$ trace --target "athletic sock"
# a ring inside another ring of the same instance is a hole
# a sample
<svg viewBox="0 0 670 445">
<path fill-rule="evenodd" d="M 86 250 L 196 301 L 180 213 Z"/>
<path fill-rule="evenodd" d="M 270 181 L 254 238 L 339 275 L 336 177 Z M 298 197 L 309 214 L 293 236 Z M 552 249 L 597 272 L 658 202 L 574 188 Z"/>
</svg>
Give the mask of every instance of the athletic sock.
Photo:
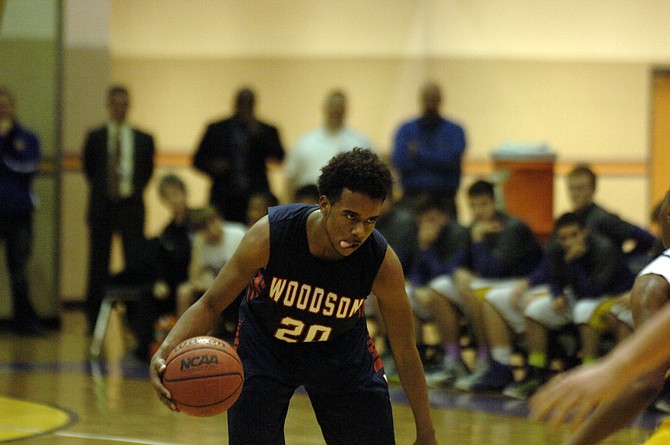
<svg viewBox="0 0 670 445">
<path fill-rule="evenodd" d="M 593 364 L 599 359 L 596 357 L 585 357 L 581 360 L 584 365 L 588 365 Z"/>
<path fill-rule="evenodd" d="M 445 345 L 445 350 L 447 357 L 455 361 L 460 361 L 462 356 L 461 357 L 461 352 L 460 345 L 456 342 L 450 342 Z"/>
<path fill-rule="evenodd" d="M 477 351 L 477 356 L 478 360 L 484 363 L 489 363 L 491 360 L 491 355 L 490 351 L 488 347 L 479 347 Z"/>
<path fill-rule="evenodd" d="M 533 367 L 541 369 L 545 368 L 547 363 L 547 357 L 545 353 L 539 352 L 530 352 L 528 359 L 528 364 Z"/>
</svg>

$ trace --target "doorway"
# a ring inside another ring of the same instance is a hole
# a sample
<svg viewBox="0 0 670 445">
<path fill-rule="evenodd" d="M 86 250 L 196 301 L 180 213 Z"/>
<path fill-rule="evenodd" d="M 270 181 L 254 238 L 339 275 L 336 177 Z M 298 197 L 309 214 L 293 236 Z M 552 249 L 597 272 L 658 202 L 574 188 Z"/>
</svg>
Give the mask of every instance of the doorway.
<svg viewBox="0 0 670 445">
<path fill-rule="evenodd" d="M 670 186 L 670 69 L 653 71 L 652 88 L 651 144 L 651 150 L 649 162 L 650 179 L 649 201 L 652 208 L 661 200 Z"/>
</svg>

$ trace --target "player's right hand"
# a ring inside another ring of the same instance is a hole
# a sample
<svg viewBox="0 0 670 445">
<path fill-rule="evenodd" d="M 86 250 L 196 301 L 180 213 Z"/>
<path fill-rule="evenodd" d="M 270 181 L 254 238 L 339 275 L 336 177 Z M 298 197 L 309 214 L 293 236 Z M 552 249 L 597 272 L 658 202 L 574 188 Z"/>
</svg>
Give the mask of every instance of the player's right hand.
<svg viewBox="0 0 670 445">
<path fill-rule="evenodd" d="M 171 395 L 168 389 L 163 385 L 162 378 L 164 372 L 166 368 L 166 362 L 165 358 L 161 356 L 159 350 L 152 358 L 150 365 L 150 380 L 162 403 L 172 410 L 174 411 L 178 411 L 176 404 L 171 399 Z"/>
</svg>

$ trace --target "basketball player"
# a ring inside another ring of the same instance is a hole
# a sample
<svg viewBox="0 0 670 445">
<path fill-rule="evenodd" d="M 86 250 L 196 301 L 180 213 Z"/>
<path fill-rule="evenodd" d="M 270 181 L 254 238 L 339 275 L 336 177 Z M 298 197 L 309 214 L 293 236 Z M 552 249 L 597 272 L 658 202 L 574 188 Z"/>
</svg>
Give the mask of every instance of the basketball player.
<svg viewBox="0 0 670 445">
<path fill-rule="evenodd" d="M 670 366 L 670 305 L 666 304 L 670 296 L 670 248 L 640 272 L 633 287 L 631 296 L 637 331 L 622 342 L 597 364 L 575 369 L 559 376 L 540 389 L 530 401 L 532 417 L 544 420 L 554 427 L 570 421 L 577 430 L 568 443 L 572 445 L 597 443 L 635 418 L 660 392 L 666 372 Z M 665 196 L 661 210 L 661 226 L 663 242 L 666 247 L 670 246 L 670 190 Z M 670 420 L 665 420 L 645 445 L 667 444 L 670 440 Z"/>
<path fill-rule="evenodd" d="M 234 445 L 260 445 L 285 444 L 283 428 L 291 396 L 300 385 L 306 389 L 327 444 L 344 445 L 395 444 L 390 397 L 381 362 L 367 331 L 363 302 L 372 291 L 376 295 L 400 378 L 415 418 L 417 445 L 436 445 L 436 441 L 421 362 L 416 348 L 411 309 L 405 289 L 401 265 L 394 251 L 374 228 L 384 200 L 391 189 L 392 178 L 388 167 L 370 150 L 357 148 L 334 156 L 322 170 L 319 180 L 320 199 L 317 205 L 292 204 L 271 208 L 268 215 L 251 227 L 233 256 L 220 271 L 213 284 L 198 301 L 185 312 L 152 359 L 151 368 L 152 382 L 162 401 L 172 409 L 176 408 L 161 380 L 169 352 L 183 340 L 208 333 L 220 313 L 247 286 L 247 294 L 241 306 L 236 347 L 244 365 L 245 381 L 241 396 L 228 413 L 229 444 Z"/>
</svg>

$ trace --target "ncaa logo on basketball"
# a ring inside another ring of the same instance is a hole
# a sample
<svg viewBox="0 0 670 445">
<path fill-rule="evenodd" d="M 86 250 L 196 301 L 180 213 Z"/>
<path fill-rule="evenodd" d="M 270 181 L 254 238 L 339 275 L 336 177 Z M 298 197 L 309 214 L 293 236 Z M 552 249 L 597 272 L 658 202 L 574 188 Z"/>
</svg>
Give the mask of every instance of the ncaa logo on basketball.
<svg viewBox="0 0 670 445">
<path fill-rule="evenodd" d="M 219 365 L 219 361 L 216 353 L 211 355 L 195 355 L 186 357 L 181 360 L 181 364 L 180 371 L 188 371 L 193 368 L 198 368 L 202 366 L 206 366 Z"/>
</svg>

